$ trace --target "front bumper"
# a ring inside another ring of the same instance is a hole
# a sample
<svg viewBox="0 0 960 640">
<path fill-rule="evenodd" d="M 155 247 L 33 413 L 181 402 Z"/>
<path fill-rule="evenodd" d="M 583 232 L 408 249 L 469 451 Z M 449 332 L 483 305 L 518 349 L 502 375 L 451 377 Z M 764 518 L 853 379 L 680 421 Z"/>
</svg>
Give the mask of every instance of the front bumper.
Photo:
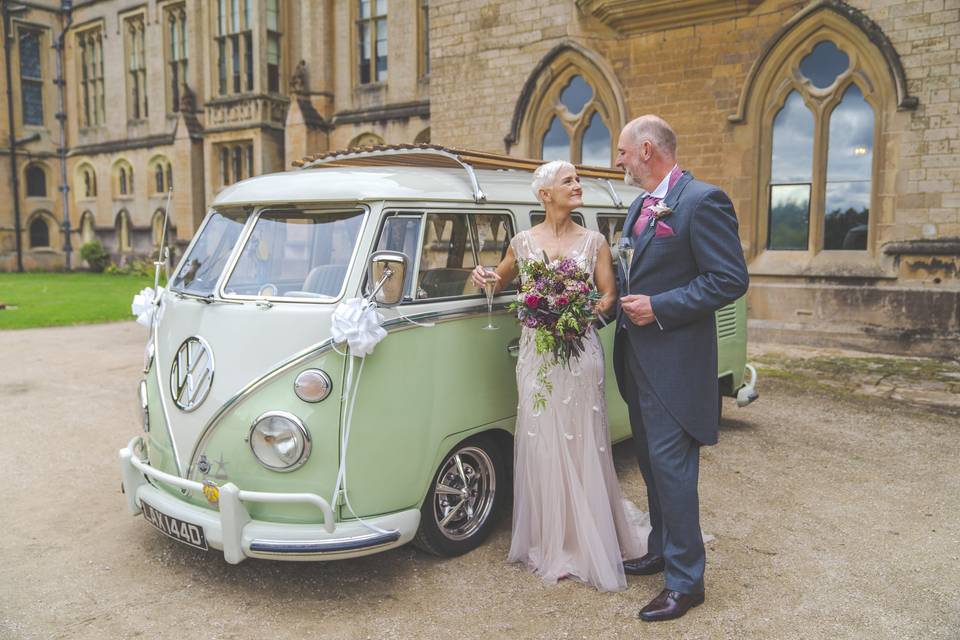
<svg viewBox="0 0 960 640">
<path fill-rule="evenodd" d="M 365 520 L 383 532 L 376 531 L 357 521 L 336 523 L 330 504 L 316 493 L 276 493 L 243 491 L 231 482 L 219 487 L 219 511 L 202 508 L 185 502 L 149 483 L 147 477 L 187 490 L 203 491 L 203 484 L 168 474 L 152 467 L 136 454 L 142 447 L 142 439 L 136 436 L 119 454 L 125 495 L 129 512 L 133 515 L 141 514 L 143 501 L 169 516 L 202 527 L 209 546 L 222 550 L 226 561 L 235 565 L 249 557 L 286 560 L 328 560 L 364 556 L 400 546 L 412 540 L 419 525 L 420 511 L 412 509 Z M 252 520 L 243 502 L 281 503 L 300 502 L 314 505 L 323 513 L 323 524 L 289 524 Z"/>
</svg>

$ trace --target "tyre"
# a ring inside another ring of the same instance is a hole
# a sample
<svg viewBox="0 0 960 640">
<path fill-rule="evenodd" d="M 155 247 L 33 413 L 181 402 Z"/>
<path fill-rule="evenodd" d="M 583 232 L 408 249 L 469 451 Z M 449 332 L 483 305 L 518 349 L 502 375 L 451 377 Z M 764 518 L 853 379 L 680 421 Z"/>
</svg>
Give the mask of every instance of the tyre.
<svg viewBox="0 0 960 640">
<path fill-rule="evenodd" d="M 464 554 L 479 546 L 489 534 L 507 497 L 504 490 L 508 486 L 503 454 L 493 439 L 482 435 L 466 440 L 456 446 L 444 459 L 434 476 L 421 508 L 420 526 L 413 542 L 419 548 L 437 556 L 452 557 Z"/>
</svg>

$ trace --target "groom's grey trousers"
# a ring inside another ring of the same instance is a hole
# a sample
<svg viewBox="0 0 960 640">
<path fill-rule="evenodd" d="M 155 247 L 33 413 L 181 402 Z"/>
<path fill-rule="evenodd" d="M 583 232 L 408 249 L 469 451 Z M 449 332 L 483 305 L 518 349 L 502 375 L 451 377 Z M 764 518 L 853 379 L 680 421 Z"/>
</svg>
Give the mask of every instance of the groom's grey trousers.
<svg viewBox="0 0 960 640">
<path fill-rule="evenodd" d="M 631 347 L 620 350 L 625 354 L 624 371 L 628 388 L 639 391 L 627 397 L 633 439 L 641 471 L 647 487 L 649 512 L 652 529 L 648 539 L 648 552 L 664 556 L 666 588 L 689 594 L 702 593 L 704 589 L 705 552 L 700 528 L 698 488 L 700 443 L 688 434 L 658 399 Z M 616 339 L 629 340 L 625 332 L 621 332 Z"/>
</svg>

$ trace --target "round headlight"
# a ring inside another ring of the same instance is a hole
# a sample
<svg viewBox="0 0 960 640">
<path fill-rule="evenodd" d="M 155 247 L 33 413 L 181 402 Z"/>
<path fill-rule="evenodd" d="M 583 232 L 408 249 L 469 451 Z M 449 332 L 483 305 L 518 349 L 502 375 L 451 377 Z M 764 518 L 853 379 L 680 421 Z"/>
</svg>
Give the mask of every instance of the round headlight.
<svg viewBox="0 0 960 640">
<path fill-rule="evenodd" d="M 329 375 L 324 371 L 317 369 L 309 369 L 300 373 L 295 380 L 294 389 L 297 396 L 302 400 L 308 402 L 318 402 L 323 400 L 329 395 L 332 388 L 332 383 Z"/>
<path fill-rule="evenodd" d="M 311 443 L 309 433 L 297 417 L 289 413 L 281 411 L 270 411 L 257 418 L 250 431 L 249 442 L 252 452 L 259 462 L 269 469 L 284 472 L 291 471 L 303 465 L 310 455 Z"/>
</svg>

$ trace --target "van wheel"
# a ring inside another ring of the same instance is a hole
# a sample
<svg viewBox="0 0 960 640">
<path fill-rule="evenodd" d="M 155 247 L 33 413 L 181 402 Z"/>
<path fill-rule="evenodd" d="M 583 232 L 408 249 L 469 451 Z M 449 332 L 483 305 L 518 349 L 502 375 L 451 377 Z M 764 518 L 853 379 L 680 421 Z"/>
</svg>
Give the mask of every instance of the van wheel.
<svg viewBox="0 0 960 640">
<path fill-rule="evenodd" d="M 503 490 L 507 485 L 502 454 L 494 441 L 486 436 L 478 436 L 460 443 L 446 457 L 435 475 L 421 509 L 420 526 L 413 542 L 418 548 L 438 556 L 451 557 L 466 553 L 479 546 L 489 534 L 505 499 Z"/>
</svg>

